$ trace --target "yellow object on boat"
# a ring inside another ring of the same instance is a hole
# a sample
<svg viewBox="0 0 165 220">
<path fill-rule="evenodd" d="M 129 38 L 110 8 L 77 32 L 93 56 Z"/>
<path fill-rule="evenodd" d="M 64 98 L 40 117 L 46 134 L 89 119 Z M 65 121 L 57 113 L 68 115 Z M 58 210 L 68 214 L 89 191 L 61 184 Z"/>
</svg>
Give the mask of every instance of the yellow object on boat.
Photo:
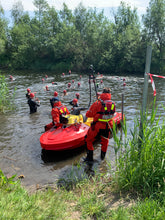
<svg viewBox="0 0 165 220">
<path fill-rule="evenodd" d="M 68 123 L 67 124 L 69 125 L 77 123 L 83 123 L 89 126 L 91 126 L 91 124 L 93 120 L 93 118 L 87 118 L 87 121 L 85 122 L 83 121 L 83 117 L 80 113 L 80 115 L 74 115 L 71 114 L 67 115 L 64 117 L 68 119 Z"/>
</svg>

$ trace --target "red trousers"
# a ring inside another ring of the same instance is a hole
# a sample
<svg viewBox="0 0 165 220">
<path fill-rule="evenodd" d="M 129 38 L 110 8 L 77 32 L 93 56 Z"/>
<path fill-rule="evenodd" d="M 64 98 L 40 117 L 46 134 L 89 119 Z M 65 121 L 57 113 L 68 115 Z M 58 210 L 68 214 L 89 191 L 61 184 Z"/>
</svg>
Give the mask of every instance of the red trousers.
<svg viewBox="0 0 165 220">
<path fill-rule="evenodd" d="M 92 151 L 94 150 L 93 146 L 93 142 L 94 142 L 97 135 L 99 134 L 101 139 L 101 149 L 104 153 L 105 151 L 106 153 L 109 142 L 110 134 L 110 130 L 108 128 L 107 123 L 103 122 L 96 122 L 96 124 L 95 125 L 91 125 L 91 126 L 88 131 L 86 139 L 87 147 L 88 150 L 92 150 Z"/>
</svg>

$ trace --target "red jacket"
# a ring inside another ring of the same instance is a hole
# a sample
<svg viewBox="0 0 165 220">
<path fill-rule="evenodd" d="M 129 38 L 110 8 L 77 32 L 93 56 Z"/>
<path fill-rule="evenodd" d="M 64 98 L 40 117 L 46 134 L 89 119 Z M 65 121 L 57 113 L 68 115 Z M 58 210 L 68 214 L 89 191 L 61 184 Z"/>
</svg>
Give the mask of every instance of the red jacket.
<svg viewBox="0 0 165 220">
<path fill-rule="evenodd" d="M 70 114 L 70 113 L 67 108 L 67 107 L 61 104 L 61 101 L 59 101 L 55 103 L 53 108 L 51 112 L 52 118 L 53 121 L 56 126 L 59 126 L 60 122 L 60 115 L 69 114 Z M 59 111 L 61 110 L 62 112 Z"/>
<path fill-rule="evenodd" d="M 98 121 L 98 120 L 100 116 L 101 115 L 97 113 L 100 112 L 101 112 L 102 106 L 102 104 L 100 100 L 98 100 L 92 104 L 90 108 L 86 113 L 86 117 L 93 117 L 94 122 L 97 121 Z M 104 101 L 107 100 L 111 100 L 111 94 L 109 93 L 103 93 L 100 95 L 100 99 Z"/>
</svg>

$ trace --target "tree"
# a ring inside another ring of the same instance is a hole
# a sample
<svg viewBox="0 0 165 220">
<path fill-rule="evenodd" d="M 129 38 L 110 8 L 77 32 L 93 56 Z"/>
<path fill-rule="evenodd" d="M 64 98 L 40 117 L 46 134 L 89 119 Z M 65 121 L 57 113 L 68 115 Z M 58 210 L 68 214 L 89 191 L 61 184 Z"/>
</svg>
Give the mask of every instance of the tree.
<svg viewBox="0 0 165 220">
<path fill-rule="evenodd" d="M 18 1 L 14 3 L 12 7 L 11 13 L 12 19 L 13 17 L 14 24 L 19 24 L 20 21 L 22 16 L 23 16 L 23 13 L 24 9 L 21 1 Z"/>
<path fill-rule="evenodd" d="M 111 62 L 112 66 L 112 70 L 117 73 L 127 72 L 128 73 L 137 72 L 139 66 L 140 62 L 143 58 L 142 54 L 139 58 L 139 53 L 138 53 L 140 45 L 141 40 L 140 25 L 139 18 L 137 14 L 137 10 L 135 7 L 132 11 L 131 7 L 123 2 L 122 1 L 120 5 L 118 8 L 116 13 L 114 13 L 114 20 L 115 22 L 113 28 L 114 41 L 112 43 L 110 47 L 110 52 L 111 52 L 109 56 L 113 62 Z"/>
<path fill-rule="evenodd" d="M 1 6 L 0 4 L 0 61 L 1 59 L 0 65 L 5 65 L 5 61 L 4 59 L 6 51 L 7 37 L 7 22 L 4 18 L 3 15 L 4 17 L 4 11 L 2 7 Z"/>
<path fill-rule="evenodd" d="M 163 69 L 165 58 L 165 0 L 151 0 L 147 9 L 146 15 L 143 15 L 143 21 L 145 29 L 144 30 L 147 36 L 148 40 L 153 46 L 154 47 L 153 52 L 154 59 L 156 59 L 157 66 L 157 70 L 158 70 L 161 72 Z M 165 71 L 165 66 L 164 69 Z"/>
</svg>

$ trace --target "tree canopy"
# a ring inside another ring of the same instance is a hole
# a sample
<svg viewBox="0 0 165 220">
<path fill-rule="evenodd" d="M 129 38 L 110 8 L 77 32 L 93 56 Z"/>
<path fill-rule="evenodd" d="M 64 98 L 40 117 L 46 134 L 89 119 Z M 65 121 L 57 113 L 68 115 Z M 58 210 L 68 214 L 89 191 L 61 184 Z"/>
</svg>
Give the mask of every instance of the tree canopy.
<svg viewBox="0 0 165 220">
<path fill-rule="evenodd" d="M 94 8 L 85 8 L 81 2 L 72 12 L 64 2 L 62 10 L 58 10 L 54 7 L 50 7 L 46 0 L 34 0 L 35 11 L 32 17 L 29 13 L 24 11 L 21 1 L 15 2 L 11 11 L 11 15 L 13 22 L 12 26 L 9 26 L 3 14 L 3 8 L 0 6 L 0 25 L 1 29 L 0 36 L 0 57 L 1 61 L 0 66 L 2 68 L 7 67 L 17 69 L 40 69 L 62 71 L 66 71 L 71 68 L 74 71 L 86 71 L 91 63 L 97 71 L 105 73 L 122 74 L 120 73 L 136 74 L 143 73 L 144 71 L 146 49 L 148 44 L 152 45 L 153 49 L 152 66 L 152 70 L 156 72 L 165 72 L 165 67 L 163 63 L 165 59 L 165 0 L 151 0 L 141 22 L 136 8 L 131 8 L 128 4 L 121 2 L 119 7 L 113 12 L 112 16 L 113 20 L 109 19 L 104 15 L 104 11 L 99 12 Z"/>
</svg>

